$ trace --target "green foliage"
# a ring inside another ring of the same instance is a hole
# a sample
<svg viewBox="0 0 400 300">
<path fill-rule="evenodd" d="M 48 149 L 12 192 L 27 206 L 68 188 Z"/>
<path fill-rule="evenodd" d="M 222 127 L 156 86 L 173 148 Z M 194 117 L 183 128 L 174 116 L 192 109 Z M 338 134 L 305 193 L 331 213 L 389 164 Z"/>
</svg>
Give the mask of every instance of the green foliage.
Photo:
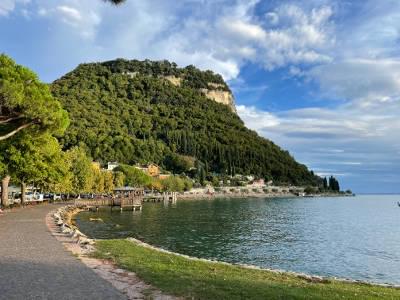
<svg viewBox="0 0 400 300">
<path fill-rule="evenodd" d="M 53 98 L 48 86 L 40 81 L 35 73 L 25 67 L 18 65 L 10 58 L 4 54 L 0 54 L 0 135 L 0 140 L 12 137 L 7 135 L 13 132 L 25 131 L 31 135 L 35 135 L 48 132 L 54 134 L 62 134 L 68 125 L 68 117 L 66 112 L 62 109 L 60 104 L 57 100 Z"/>
<path fill-rule="evenodd" d="M 164 191 L 181 192 L 190 190 L 193 186 L 193 182 L 190 179 L 182 177 L 176 176 L 169 176 L 168 178 L 161 180 L 161 182 Z"/>
<path fill-rule="evenodd" d="M 62 182 L 67 175 L 69 170 L 65 159 L 65 155 L 61 150 L 60 146 L 55 138 L 48 134 L 44 134 L 36 137 L 27 136 L 27 132 L 19 135 L 13 139 L 13 143 L 6 143 L 0 145 L 3 160 L 7 162 L 7 174 L 12 174 L 12 180 L 17 183 L 28 183 L 44 189 L 53 188 Z M 3 176 L 7 175 L 3 172 Z"/>
<path fill-rule="evenodd" d="M 340 188 L 338 180 L 335 177 L 331 176 L 330 175 L 329 182 L 329 188 L 331 191 L 338 192 L 340 191 Z"/>
<path fill-rule="evenodd" d="M 93 172 L 91 159 L 87 156 L 85 150 L 81 147 L 74 147 L 67 151 L 66 156 L 68 161 L 70 165 L 70 171 L 72 175 L 71 182 L 71 192 L 78 194 L 83 193 L 87 193 L 92 191 L 94 177 Z"/>
<path fill-rule="evenodd" d="M 103 163 L 110 161 L 118 161 L 125 164 L 146 163 L 153 162 L 165 168 L 173 170 L 177 173 L 186 172 L 189 166 L 180 158 L 191 157 L 196 159 L 197 169 L 191 174 L 204 184 L 209 173 L 224 175 L 251 174 L 259 178 L 273 179 L 275 184 L 322 185 L 322 179 L 307 170 L 306 166 L 297 163 L 291 155 L 268 140 L 260 137 L 253 131 L 246 128 L 238 116 L 230 111 L 229 107 L 206 98 L 198 89 L 208 87 L 208 81 L 228 88 L 221 76 L 208 72 L 202 72 L 192 66 L 182 69 L 166 61 L 161 62 L 116 60 L 103 63 L 83 64 L 51 85 L 53 95 L 61 100 L 71 119 L 71 124 L 66 133 L 60 140 L 66 150 L 77 145 L 84 145 L 94 159 Z M 162 76 L 175 76 L 183 79 L 181 86 L 174 86 Z"/>
<path fill-rule="evenodd" d="M 125 182 L 125 179 L 126 177 L 124 173 L 120 171 L 115 171 L 113 175 L 113 183 L 115 187 L 123 187 Z"/>
<path fill-rule="evenodd" d="M 125 175 L 125 179 L 124 184 L 126 186 L 136 187 L 151 186 L 151 185 L 153 178 L 142 171 L 133 166 L 125 165 L 126 164 L 121 164 L 114 170 L 121 172 Z"/>
<path fill-rule="evenodd" d="M 313 187 L 309 186 L 305 188 L 304 191 L 306 194 L 310 195 L 316 193 L 316 189 Z"/>
<path fill-rule="evenodd" d="M 166 156 L 164 160 L 164 164 L 165 168 L 171 171 L 176 174 L 188 173 L 190 170 L 194 168 L 195 162 L 195 158 L 188 156 L 181 155 L 173 153 L 171 153 Z"/>
<path fill-rule="evenodd" d="M 11 175 L 13 181 L 19 183 L 29 183 L 47 189 L 59 189 L 62 184 L 69 181 L 68 162 L 57 141 L 52 135 L 62 135 L 69 123 L 67 112 L 61 108 L 61 104 L 53 97 L 47 84 L 42 83 L 32 71 L 15 63 L 12 59 L 1 53 L 0 61 L 0 177 Z"/>
</svg>

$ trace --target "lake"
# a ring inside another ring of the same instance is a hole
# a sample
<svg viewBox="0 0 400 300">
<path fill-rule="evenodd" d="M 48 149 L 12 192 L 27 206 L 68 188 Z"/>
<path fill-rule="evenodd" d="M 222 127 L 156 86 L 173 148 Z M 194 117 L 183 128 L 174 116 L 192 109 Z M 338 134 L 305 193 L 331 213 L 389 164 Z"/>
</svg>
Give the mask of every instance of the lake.
<svg viewBox="0 0 400 300">
<path fill-rule="evenodd" d="M 400 196 L 390 195 L 364 195 L 353 197 L 303 198 L 291 198 L 227 199 L 180 201 L 175 205 L 159 203 L 145 203 L 142 212 L 100 210 L 99 212 L 84 212 L 79 214 L 76 221 L 79 228 L 90 237 L 104 239 L 134 237 L 151 244 L 176 252 L 192 256 L 229 262 L 250 264 L 262 267 L 286 270 L 318 275 L 342 277 L 382 283 L 400 284 L 400 208 L 396 203 L 400 200 Z M 92 222 L 89 218 L 101 218 L 104 222 Z"/>
</svg>

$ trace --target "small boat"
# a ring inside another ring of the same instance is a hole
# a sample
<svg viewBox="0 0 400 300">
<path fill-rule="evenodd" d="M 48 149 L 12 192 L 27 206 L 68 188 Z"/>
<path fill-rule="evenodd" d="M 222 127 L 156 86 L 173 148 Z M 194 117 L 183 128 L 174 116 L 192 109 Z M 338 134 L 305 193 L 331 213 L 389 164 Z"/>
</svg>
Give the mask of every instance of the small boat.
<svg viewBox="0 0 400 300">
<path fill-rule="evenodd" d="M 400 208 L 400 202 L 397 202 L 397 203 Z"/>
</svg>

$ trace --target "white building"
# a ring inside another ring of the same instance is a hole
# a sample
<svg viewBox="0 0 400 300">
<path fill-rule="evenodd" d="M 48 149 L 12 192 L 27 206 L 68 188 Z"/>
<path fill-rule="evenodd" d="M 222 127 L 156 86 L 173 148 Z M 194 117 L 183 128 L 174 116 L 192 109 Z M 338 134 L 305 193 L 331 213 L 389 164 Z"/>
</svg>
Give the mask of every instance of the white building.
<svg viewBox="0 0 400 300">
<path fill-rule="evenodd" d="M 110 171 L 112 171 L 119 166 L 118 162 L 108 162 L 107 166 L 107 170 Z"/>
</svg>

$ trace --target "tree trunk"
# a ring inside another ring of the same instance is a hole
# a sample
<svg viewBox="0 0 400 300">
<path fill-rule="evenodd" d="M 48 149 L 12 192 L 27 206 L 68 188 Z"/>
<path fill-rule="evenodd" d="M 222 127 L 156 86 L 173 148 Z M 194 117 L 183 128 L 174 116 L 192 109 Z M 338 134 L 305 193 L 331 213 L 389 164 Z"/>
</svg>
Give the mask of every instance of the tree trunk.
<svg viewBox="0 0 400 300">
<path fill-rule="evenodd" d="M 10 176 L 6 175 L 2 180 L 2 184 L 1 191 L 2 191 L 1 196 L 1 203 L 2 207 L 8 207 L 8 187 L 10 179 Z"/>
<path fill-rule="evenodd" d="M 26 185 L 23 181 L 21 184 L 21 205 L 25 205 L 26 199 Z"/>
</svg>

